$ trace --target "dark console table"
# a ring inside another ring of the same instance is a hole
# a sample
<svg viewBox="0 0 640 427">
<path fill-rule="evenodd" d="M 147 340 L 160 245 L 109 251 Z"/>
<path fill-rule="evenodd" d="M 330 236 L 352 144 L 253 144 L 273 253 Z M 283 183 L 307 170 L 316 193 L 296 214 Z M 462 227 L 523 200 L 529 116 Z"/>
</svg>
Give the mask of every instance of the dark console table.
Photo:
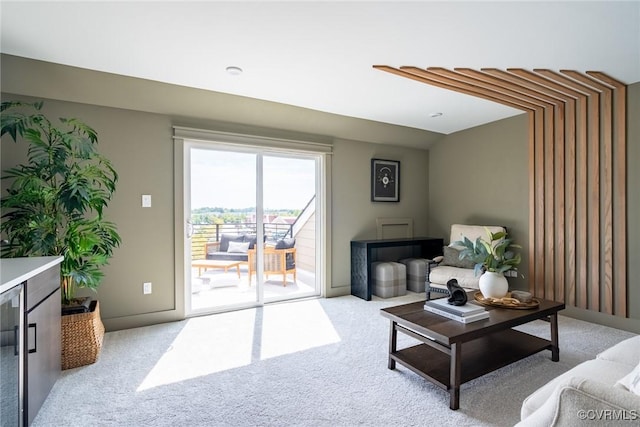
<svg viewBox="0 0 640 427">
<path fill-rule="evenodd" d="M 422 258 L 432 258 L 442 254 L 443 242 L 443 238 L 419 237 L 413 238 L 384 239 L 380 240 L 355 240 L 351 241 L 351 294 L 368 301 L 371 300 L 373 286 L 372 281 L 371 263 L 379 261 L 398 261 L 394 259 L 378 259 L 377 253 L 376 249 L 382 248 L 403 247 L 411 247 L 411 257 Z"/>
</svg>

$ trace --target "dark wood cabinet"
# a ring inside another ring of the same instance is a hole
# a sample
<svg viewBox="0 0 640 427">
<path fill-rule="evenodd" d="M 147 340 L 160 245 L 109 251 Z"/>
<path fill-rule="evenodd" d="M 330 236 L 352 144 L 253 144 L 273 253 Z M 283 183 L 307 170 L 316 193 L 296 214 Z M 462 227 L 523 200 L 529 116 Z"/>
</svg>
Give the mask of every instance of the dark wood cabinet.
<svg viewBox="0 0 640 427">
<path fill-rule="evenodd" d="M 404 257 L 427 258 L 429 259 L 442 254 L 443 242 L 443 238 L 421 237 L 414 238 L 407 238 L 372 240 L 355 240 L 351 241 L 351 294 L 359 297 L 368 301 L 371 300 L 373 284 L 372 284 L 371 263 L 379 261 L 396 261 L 399 259 L 386 259 L 379 249 L 388 248 L 405 248 Z"/>
<path fill-rule="evenodd" d="M 24 342 L 25 364 L 24 425 L 30 425 L 38 412 L 61 373 L 61 310 L 60 267 L 56 265 L 34 276 L 26 281 L 25 315 L 25 337 Z"/>
</svg>

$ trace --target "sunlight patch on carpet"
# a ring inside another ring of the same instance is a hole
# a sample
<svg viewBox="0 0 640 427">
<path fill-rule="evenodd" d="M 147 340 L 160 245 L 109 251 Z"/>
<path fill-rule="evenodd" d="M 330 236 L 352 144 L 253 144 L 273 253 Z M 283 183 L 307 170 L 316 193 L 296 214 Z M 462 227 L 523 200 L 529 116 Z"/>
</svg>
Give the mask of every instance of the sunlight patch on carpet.
<svg viewBox="0 0 640 427">
<path fill-rule="evenodd" d="M 262 327 L 261 359 L 266 359 L 339 342 L 340 338 L 331 321 L 317 299 L 292 303 L 279 304 L 264 307 L 264 319 Z"/>
<path fill-rule="evenodd" d="M 140 384 L 137 391 L 141 391 L 159 386 L 178 382 L 248 365 L 253 362 L 306 350 L 339 342 L 340 338 L 318 300 L 296 302 L 270 305 L 262 308 L 242 310 L 189 319 L 176 338 Z"/>
</svg>

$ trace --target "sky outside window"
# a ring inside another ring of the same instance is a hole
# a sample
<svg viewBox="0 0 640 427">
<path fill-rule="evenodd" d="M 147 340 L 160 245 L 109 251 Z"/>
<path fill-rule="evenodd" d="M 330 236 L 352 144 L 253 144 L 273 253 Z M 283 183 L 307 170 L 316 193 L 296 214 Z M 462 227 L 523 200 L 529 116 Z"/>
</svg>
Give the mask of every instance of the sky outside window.
<svg viewBox="0 0 640 427">
<path fill-rule="evenodd" d="M 191 149 L 191 209 L 208 207 L 242 208 L 255 207 L 256 154 L 230 152 L 201 149 Z M 263 160 L 264 180 L 264 209 L 303 209 L 315 193 L 315 161 L 311 159 L 287 158 L 265 156 Z"/>
</svg>

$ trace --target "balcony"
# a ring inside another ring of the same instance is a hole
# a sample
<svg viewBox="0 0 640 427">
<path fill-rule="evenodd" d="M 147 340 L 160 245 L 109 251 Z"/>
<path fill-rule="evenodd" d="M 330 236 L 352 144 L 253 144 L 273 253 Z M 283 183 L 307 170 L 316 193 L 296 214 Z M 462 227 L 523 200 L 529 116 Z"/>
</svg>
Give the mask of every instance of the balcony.
<svg viewBox="0 0 640 427">
<path fill-rule="evenodd" d="M 256 277 L 249 277 L 249 266 L 247 261 L 237 262 L 215 262 L 211 268 L 198 261 L 206 260 L 205 247 L 207 243 L 220 241 L 222 234 L 239 234 L 256 235 L 256 223 L 245 222 L 234 224 L 193 224 L 193 233 L 191 241 L 192 262 L 191 275 L 191 304 L 193 310 L 205 310 L 213 307 L 239 304 L 256 301 Z M 312 215 L 302 221 L 291 224 L 273 223 L 264 224 L 265 247 L 274 246 L 279 239 L 292 237 L 296 238 L 296 278 L 291 274 L 267 274 L 263 279 L 263 293 L 265 302 L 311 296 L 319 294 L 316 284 L 315 269 L 315 220 Z"/>
</svg>

